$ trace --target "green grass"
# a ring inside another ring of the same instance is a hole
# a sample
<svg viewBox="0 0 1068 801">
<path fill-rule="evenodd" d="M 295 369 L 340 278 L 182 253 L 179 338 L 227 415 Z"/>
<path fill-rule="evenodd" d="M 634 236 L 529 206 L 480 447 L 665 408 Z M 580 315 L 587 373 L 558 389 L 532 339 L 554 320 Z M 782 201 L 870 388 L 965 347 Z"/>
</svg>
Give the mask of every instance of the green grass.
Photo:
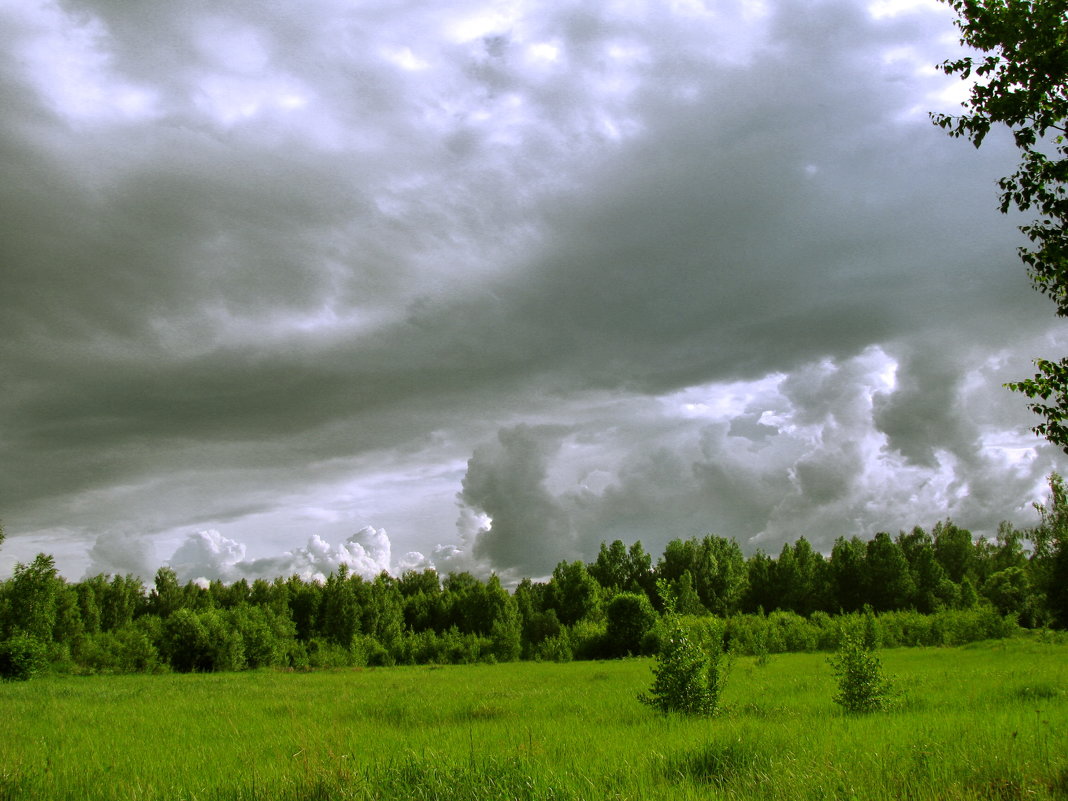
<svg viewBox="0 0 1068 801">
<path fill-rule="evenodd" d="M 712 720 L 663 716 L 637 702 L 636 695 L 651 684 L 651 660 L 558 664 L 523 663 L 439 668 L 411 667 L 298 674 L 268 672 L 201 675 L 53 677 L 0 685 L 0 799 L 230 799 L 271 801 L 325 799 L 886 799 L 1068 799 L 1068 645 L 1015 639 L 955 649 L 901 649 L 879 652 L 886 672 L 895 678 L 900 697 L 892 712 L 847 716 L 831 701 L 836 686 L 825 654 L 776 655 L 763 667 L 750 658 L 737 658 L 723 696 L 725 712 Z"/>
</svg>

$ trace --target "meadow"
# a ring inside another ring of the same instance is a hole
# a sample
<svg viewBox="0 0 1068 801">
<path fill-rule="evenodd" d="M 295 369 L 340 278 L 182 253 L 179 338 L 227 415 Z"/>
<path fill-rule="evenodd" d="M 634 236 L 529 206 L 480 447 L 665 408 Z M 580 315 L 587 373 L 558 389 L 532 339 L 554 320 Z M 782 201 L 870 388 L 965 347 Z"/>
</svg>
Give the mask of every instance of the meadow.
<svg viewBox="0 0 1068 801">
<path fill-rule="evenodd" d="M 635 700 L 650 685 L 652 660 L 353 669 L 303 673 L 268 671 L 203 674 L 63 676 L 0 684 L 0 799 L 75 799 L 293 801 L 320 799 L 760 799 L 1068 799 L 1068 643 L 1034 635 L 950 648 L 910 648 L 879 651 L 885 669 L 895 680 L 900 697 L 892 711 L 864 716 L 847 715 L 832 702 L 836 684 L 824 653 L 776 654 L 764 663 L 747 656 L 734 659 L 720 715 L 707 720 L 661 715 Z"/>
</svg>

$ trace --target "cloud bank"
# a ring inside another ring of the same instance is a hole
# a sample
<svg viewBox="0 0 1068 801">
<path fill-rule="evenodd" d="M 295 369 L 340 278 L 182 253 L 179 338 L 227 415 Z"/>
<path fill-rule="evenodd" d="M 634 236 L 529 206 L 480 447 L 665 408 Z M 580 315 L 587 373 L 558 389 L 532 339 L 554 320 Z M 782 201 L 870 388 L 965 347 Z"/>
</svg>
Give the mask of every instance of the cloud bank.
<svg viewBox="0 0 1068 801">
<path fill-rule="evenodd" d="M 789 0 L 779 3 L 445 3 L 364 10 L 331 0 L 300 4 L 223 2 L 204 9 L 70 0 L 59 4 L 0 2 L 0 201 L 8 221 L 0 246 L 2 281 L 0 514 L 7 530 L 0 571 L 47 549 L 65 572 L 150 570 L 168 560 L 191 578 L 296 572 L 315 576 L 345 560 L 366 570 L 425 564 L 512 574 L 545 574 L 559 558 L 592 558 L 600 540 L 640 538 L 655 553 L 668 539 L 712 531 L 769 551 L 802 534 L 815 543 L 945 518 L 988 532 L 1004 517 L 1022 522 L 1059 455 L 1028 432 L 1029 412 L 1000 385 L 1028 373 L 1030 357 L 1063 353 L 1065 335 L 1016 262 L 1017 220 L 996 214 L 996 178 L 1013 170 L 1012 143 L 995 135 L 976 152 L 930 126 L 926 110 L 953 110 L 953 82 L 932 69 L 956 48 L 951 19 L 939 3 L 870 5 L 842 0 Z"/>
</svg>

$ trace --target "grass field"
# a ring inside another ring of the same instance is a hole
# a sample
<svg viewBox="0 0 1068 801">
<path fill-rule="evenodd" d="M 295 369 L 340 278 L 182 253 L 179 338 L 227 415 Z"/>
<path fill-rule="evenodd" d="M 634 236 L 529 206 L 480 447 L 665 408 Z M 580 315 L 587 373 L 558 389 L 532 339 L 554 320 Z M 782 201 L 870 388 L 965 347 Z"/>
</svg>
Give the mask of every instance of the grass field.
<svg viewBox="0 0 1068 801">
<path fill-rule="evenodd" d="M 1068 645 L 1016 638 L 955 649 L 899 649 L 880 652 L 886 671 L 894 676 L 902 697 L 893 711 L 862 717 L 846 716 L 831 702 L 836 685 L 824 654 L 781 654 L 762 667 L 749 657 L 735 660 L 724 696 L 725 712 L 712 720 L 660 716 L 634 699 L 651 684 L 651 660 L 395 668 L 298 674 L 273 672 L 150 676 L 50 677 L 0 685 L 0 799 L 265 799 L 744 799 L 1068 799 Z"/>
</svg>

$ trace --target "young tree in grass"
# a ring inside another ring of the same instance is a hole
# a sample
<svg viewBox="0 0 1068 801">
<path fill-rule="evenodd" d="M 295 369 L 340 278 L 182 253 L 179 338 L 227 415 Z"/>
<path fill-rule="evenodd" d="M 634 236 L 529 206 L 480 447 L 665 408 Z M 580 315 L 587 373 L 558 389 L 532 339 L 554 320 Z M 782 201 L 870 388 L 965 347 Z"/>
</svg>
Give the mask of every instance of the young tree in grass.
<svg viewBox="0 0 1068 801">
<path fill-rule="evenodd" d="M 664 581 L 658 584 L 665 609 L 666 636 L 662 638 L 660 651 L 653 669 L 654 681 L 650 691 L 639 695 L 640 701 L 663 712 L 677 712 L 689 715 L 712 715 L 718 711 L 719 699 L 726 677 L 726 668 L 722 652 L 708 653 L 696 642 L 691 639 L 673 605 L 670 589 Z"/>
<path fill-rule="evenodd" d="M 865 644 L 862 638 L 849 635 L 845 637 L 841 646 L 831 661 L 833 671 L 838 680 L 838 691 L 833 700 L 850 713 L 868 713 L 886 709 L 891 702 L 892 686 L 883 674 L 881 663 L 874 649 Z"/>
</svg>

